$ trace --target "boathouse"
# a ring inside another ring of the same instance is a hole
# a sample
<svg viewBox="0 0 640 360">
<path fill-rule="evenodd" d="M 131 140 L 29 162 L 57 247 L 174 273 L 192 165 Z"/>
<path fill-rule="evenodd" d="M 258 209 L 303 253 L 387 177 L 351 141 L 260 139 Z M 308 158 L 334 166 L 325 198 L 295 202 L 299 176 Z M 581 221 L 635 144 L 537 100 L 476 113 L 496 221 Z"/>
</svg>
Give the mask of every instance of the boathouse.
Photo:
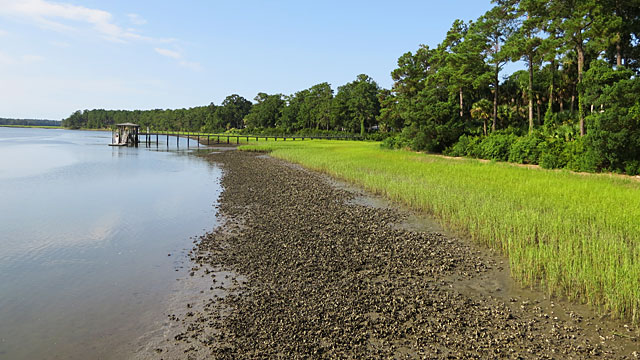
<svg viewBox="0 0 640 360">
<path fill-rule="evenodd" d="M 131 123 L 124 123 L 120 124 L 117 124 L 115 129 L 112 132 L 112 142 L 109 146 L 137 146 L 139 141 L 139 125 Z"/>
</svg>

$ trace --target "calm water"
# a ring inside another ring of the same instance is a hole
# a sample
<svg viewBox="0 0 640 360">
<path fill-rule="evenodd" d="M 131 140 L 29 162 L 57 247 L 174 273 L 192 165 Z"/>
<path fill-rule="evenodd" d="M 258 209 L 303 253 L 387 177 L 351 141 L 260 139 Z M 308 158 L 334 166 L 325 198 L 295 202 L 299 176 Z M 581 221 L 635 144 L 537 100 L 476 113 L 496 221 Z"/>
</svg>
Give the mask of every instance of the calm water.
<svg viewBox="0 0 640 360">
<path fill-rule="evenodd" d="M 193 246 L 191 238 L 211 230 L 215 225 L 215 204 L 219 194 L 220 169 L 183 150 L 175 152 L 175 137 L 169 152 L 162 142 L 157 149 L 108 147 L 111 133 L 57 130 L 0 128 L 0 359 L 120 358 L 130 354 L 140 336 L 153 328 L 164 315 L 168 300 L 188 264 L 186 253 Z"/>
</svg>

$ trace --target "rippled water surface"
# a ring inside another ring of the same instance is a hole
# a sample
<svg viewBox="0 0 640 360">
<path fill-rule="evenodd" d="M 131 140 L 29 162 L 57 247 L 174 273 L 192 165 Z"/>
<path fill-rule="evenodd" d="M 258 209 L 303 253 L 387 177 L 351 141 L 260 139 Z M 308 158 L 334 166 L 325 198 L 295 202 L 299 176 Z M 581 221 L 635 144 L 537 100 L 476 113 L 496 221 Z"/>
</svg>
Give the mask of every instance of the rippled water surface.
<svg viewBox="0 0 640 360">
<path fill-rule="evenodd" d="M 164 315 L 167 300 L 185 269 L 181 269 L 194 237 L 212 229 L 216 225 L 214 204 L 220 192 L 219 181 L 221 170 L 187 151 L 176 151 L 174 138 L 169 149 L 160 141 L 159 146 L 132 148 L 109 147 L 111 133 L 61 130 L 0 128 L 0 359 L 122 358 L 131 353 L 141 335 L 151 330 Z"/>
</svg>

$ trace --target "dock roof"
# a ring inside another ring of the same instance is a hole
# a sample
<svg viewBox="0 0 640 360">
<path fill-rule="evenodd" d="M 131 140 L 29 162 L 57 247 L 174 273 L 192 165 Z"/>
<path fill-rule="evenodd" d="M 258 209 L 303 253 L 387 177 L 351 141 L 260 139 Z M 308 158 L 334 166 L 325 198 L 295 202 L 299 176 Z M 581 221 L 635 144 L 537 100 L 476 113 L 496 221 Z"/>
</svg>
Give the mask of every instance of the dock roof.
<svg viewBox="0 0 640 360">
<path fill-rule="evenodd" d="M 116 124 L 116 126 L 126 126 L 135 127 L 139 127 L 139 125 L 138 124 L 128 123 L 122 123 L 120 124 Z"/>
</svg>

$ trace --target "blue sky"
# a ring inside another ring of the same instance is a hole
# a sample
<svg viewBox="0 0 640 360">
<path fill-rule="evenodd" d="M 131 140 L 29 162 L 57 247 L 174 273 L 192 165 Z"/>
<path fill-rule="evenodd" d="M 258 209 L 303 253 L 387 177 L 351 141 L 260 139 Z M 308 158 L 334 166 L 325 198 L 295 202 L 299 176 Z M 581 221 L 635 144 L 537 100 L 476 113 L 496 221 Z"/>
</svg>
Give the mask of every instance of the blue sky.
<svg viewBox="0 0 640 360">
<path fill-rule="evenodd" d="M 491 7 L 490 0 L 412 1 L 329 1 L 190 1 L 0 0 L 0 117 L 62 119 L 78 109 L 108 108 L 115 109 L 183 108 L 221 102 L 229 94 L 236 93 L 252 100 L 258 92 L 290 94 L 326 80 L 335 88 L 355 79 L 358 74 L 366 73 L 387 89 L 393 84 L 389 74 L 395 67 L 397 58 L 405 52 L 417 49 L 420 43 L 435 47 L 443 38 L 455 18 L 474 20 Z"/>
</svg>

